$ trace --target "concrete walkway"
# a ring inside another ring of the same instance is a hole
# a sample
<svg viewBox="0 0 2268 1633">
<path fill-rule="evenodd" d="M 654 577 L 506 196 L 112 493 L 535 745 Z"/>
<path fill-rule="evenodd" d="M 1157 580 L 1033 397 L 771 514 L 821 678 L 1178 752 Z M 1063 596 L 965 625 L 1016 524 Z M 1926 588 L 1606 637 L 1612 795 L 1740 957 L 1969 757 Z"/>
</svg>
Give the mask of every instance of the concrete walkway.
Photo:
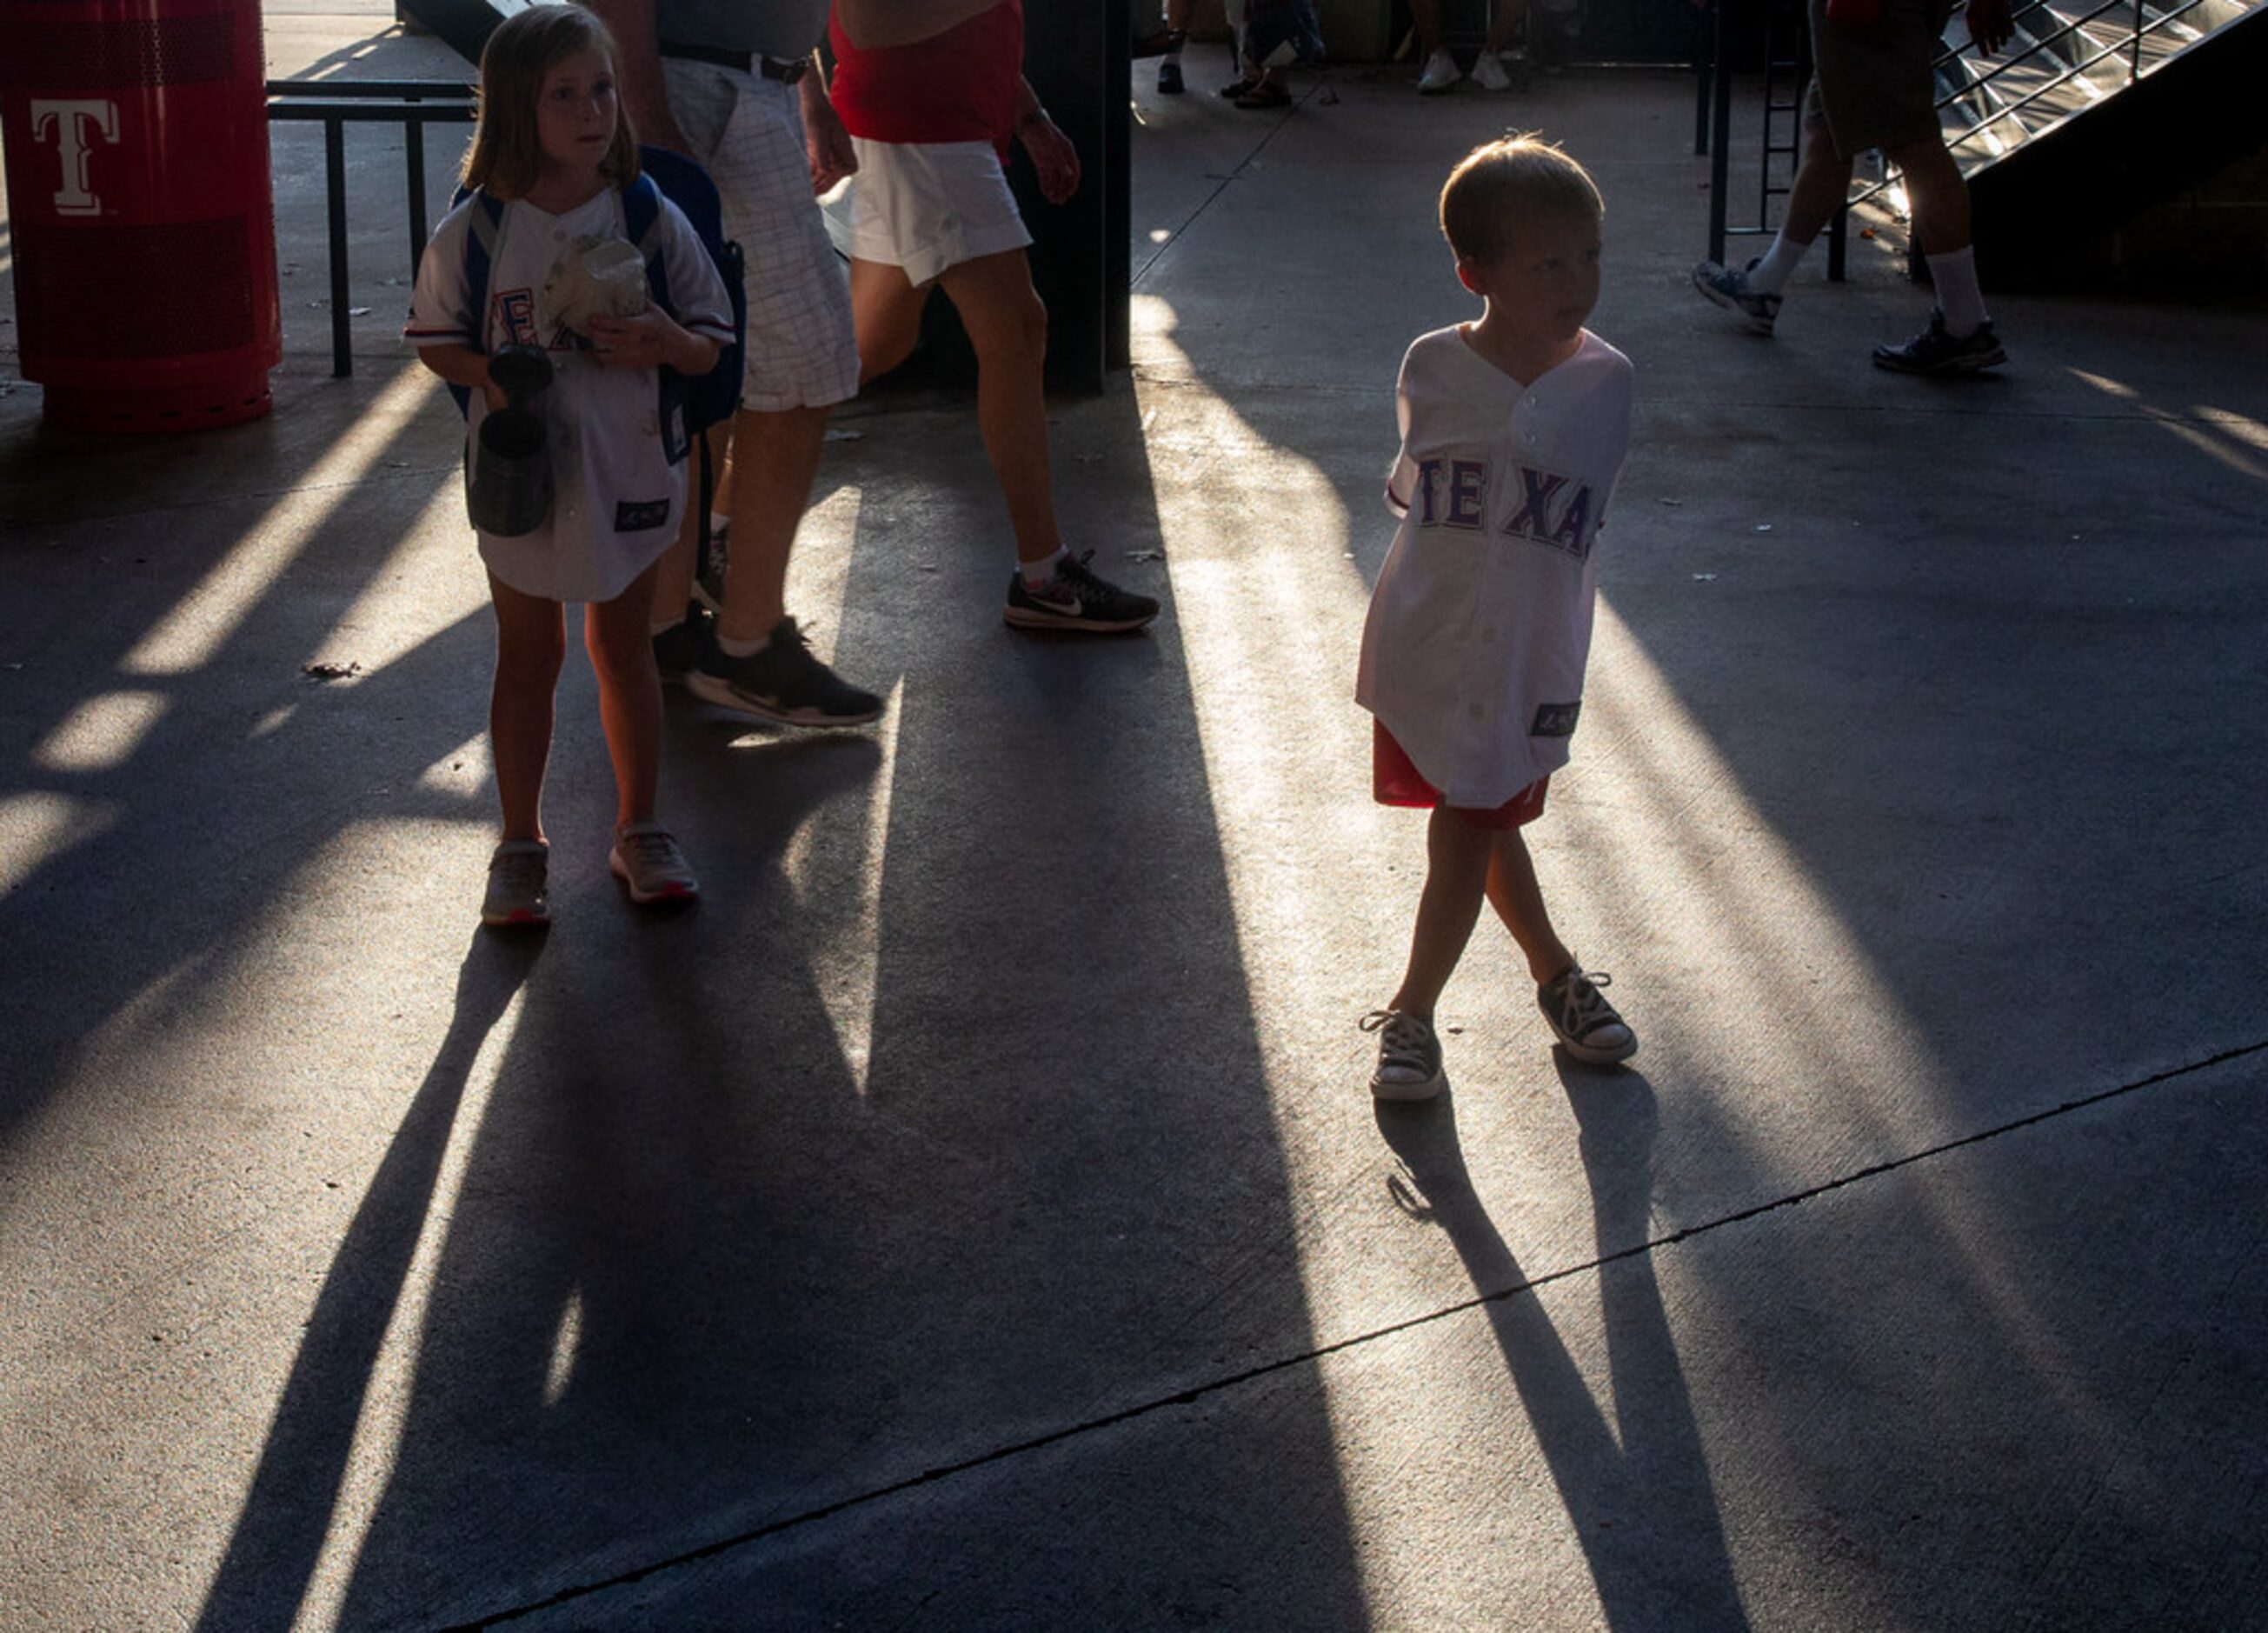
<svg viewBox="0 0 2268 1633">
<path fill-rule="evenodd" d="M 847 674 L 892 696 L 878 728 L 799 737 L 673 702 L 664 799 L 709 891 L 691 915 L 641 918 L 605 876 L 611 792 L 585 667 L 571 663 L 549 793 L 557 923 L 534 942 L 475 929 L 493 805 L 484 740 L 489 614 L 461 517 L 455 414 L 391 339 L 404 298 L 398 151 L 357 132 L 357 373 L 329 379 L 314 134 L 277 133 L 289 354 L 268 421 L 186 440 L 107 443 L 43 432 L 35 387 L 0 397 L 0 1624 L 11 1629 L 375 1628 L 2239 1628 L 2268 1625 L 2268 873 L 2259 837 L 2268 778 L 2268 320 L 2255 313 L 2004 299 L 2006 378 L 1943 387 L 1878 374 L 1866 348 L 1917 327 L 1927 300 L 1870 244 L 1845 286 L 1806 277 L 1770 342 L 1739 334 L 1684 286 L 1706 218 L 1682 78 L 1570 75 L 1516 103 L 1349 72 L 1281 118 L 1229 109 L 1207 52 L 1179 101 L 1144 97 L 1137 151 L 1137 369 L 1101 399 L 1057 405 L 1057 472 L 1073 535 L 1106 573 L 1169 600 L 1148 637 L 1083 647 L 1005 631 L 1005 528 L 965 404 L 853 413 L 829 451 L 790 598 Z M 1392 989 L 1421 870 L 1421 820 L 1368 803 L 1366 721 L 1349 699 L 1403 344 L 1468 311 L 1429 218 L 1448 163 L 1508 122 L 1543 126 L 1594 167 L 1611 209 L 1602 331 L 1640 367 L 1638 434 L 1609 528 L 1586 725 L 1537 843 L 1554 909 L 1644 1038 L 1633 1070 L 1585 1069 L 1554 1053 L 1507 944 L 1484 931 L 1447 999 L 1452 1095 L 1430 1108 L 1374 1112 L 1359 1016 Z M 431 42 L 381 41 L 367 0 L 272 18 L 273 71 L 433 72 Z"/>
</svg>

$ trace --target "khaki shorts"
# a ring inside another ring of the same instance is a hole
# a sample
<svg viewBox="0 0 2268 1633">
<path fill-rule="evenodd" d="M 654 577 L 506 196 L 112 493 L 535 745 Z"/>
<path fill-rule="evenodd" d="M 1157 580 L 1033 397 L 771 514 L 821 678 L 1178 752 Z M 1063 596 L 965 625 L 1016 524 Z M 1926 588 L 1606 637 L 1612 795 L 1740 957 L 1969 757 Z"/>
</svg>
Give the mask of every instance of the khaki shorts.
<svg viewBox="0 0 2268 1633">
<path fill-rule="evenodd" d="M 853 138 L 859 168 L 842 193 L 830 196 L 825 216 L 836 249 L 857 260 L 897 266 L 915 286 L 927 284 L 955 264 L 1025 247 L 1032 241 L 992 144 L 981 141 L 935 144 L 893 144 Z"/>
<path fill-rule="evenodd" d="M 1824 0 L 1809 0 L 1809 16 L 1815 73 L 1804 104 L 1807 119 L 1823 120 L 1837 155 L 1847 159 L 1870 149 L 1890 150 L 1941 137 L 1930 63 L 1942 48 L 1941 37 L 1952 9 L 1951 0 L 1881 0 L 1882 15 L 1876 23 L 1859 26 L 1829 20 Z"/>
</svg>

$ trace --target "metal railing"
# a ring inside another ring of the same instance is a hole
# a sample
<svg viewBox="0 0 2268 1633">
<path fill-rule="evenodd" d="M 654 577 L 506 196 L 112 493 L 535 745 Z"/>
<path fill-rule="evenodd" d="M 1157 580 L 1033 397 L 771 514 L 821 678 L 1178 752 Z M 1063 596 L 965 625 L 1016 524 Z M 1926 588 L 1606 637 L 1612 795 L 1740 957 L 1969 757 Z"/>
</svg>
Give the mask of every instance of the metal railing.
<svg viewBox="0 0 2268 1633">
<path fill-rule="evenodd" d="M 412 277 L 430 233 L 423 129 L 428 123 L 468 124 L 475 118 L 473 86 L 448 81 L 369 81 L 344 82 L 271 81 L 267 84 L 269 120 L 273 122 L 316 122 L 324 126 L 333 376 L 344 379 L 352 373 L 344 133 L 347 124 L 399 124 L 403 128 L 409 222 L 409 262 Z"/>
</svg>

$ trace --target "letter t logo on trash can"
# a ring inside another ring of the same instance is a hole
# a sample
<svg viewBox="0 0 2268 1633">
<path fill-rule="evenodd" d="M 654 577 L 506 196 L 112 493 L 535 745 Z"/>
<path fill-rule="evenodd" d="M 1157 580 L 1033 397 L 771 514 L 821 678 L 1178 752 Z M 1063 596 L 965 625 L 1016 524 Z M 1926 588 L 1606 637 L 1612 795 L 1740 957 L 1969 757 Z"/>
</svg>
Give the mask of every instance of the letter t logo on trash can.
<svg viewBox="0 0 2268 1633">
<path fill-rule="evenodd" d="M 114 101 L 97 100 L 33 100 L 29 105 L 33 140 L 44 143 L 51 128 L 56 131 L 61 159 L 62 186 L 55 198 L 55 209 L 60 216 L 88 217 L 100 214 L 100 202 L 90 188 L 89 159 L 92 144 L 90 129 L 114 145 L 119 141 L 118 107 Z"/>
</svg>

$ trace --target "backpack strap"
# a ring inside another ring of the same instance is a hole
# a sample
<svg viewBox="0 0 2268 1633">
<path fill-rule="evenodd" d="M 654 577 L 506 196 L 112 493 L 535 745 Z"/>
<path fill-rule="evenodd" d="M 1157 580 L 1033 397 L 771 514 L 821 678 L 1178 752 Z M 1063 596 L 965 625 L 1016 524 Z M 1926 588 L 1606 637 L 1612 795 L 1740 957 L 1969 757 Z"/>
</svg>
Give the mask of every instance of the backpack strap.
<svg viewBox="0 0 2268 1633">
<path fill-rule="evenodd" d="M 659 189 L 650 176 L 642 172 L 622 195 L 627 239 L 644 258 L 651 292 L 655 302 L 674 317 L 676 312 L 668 294 L 666 270 L 659 228 L 661 214 Z"/>
<path fill-rule="evenodd" d="M 503 202 L 481 190 L 460 190 L 457 203 L 470 196 L 476 206 L 470 211 L 465 250 L 465 270 L 468 289 L 468 305 L 474 316 L 472 350 L 484 352 L 486 312 L 491 268 L 499 238 L 504 207 Z M 451 383 L 449 389 L 462 414 L 469 415 L 469 388 Z"/>
</svg>

